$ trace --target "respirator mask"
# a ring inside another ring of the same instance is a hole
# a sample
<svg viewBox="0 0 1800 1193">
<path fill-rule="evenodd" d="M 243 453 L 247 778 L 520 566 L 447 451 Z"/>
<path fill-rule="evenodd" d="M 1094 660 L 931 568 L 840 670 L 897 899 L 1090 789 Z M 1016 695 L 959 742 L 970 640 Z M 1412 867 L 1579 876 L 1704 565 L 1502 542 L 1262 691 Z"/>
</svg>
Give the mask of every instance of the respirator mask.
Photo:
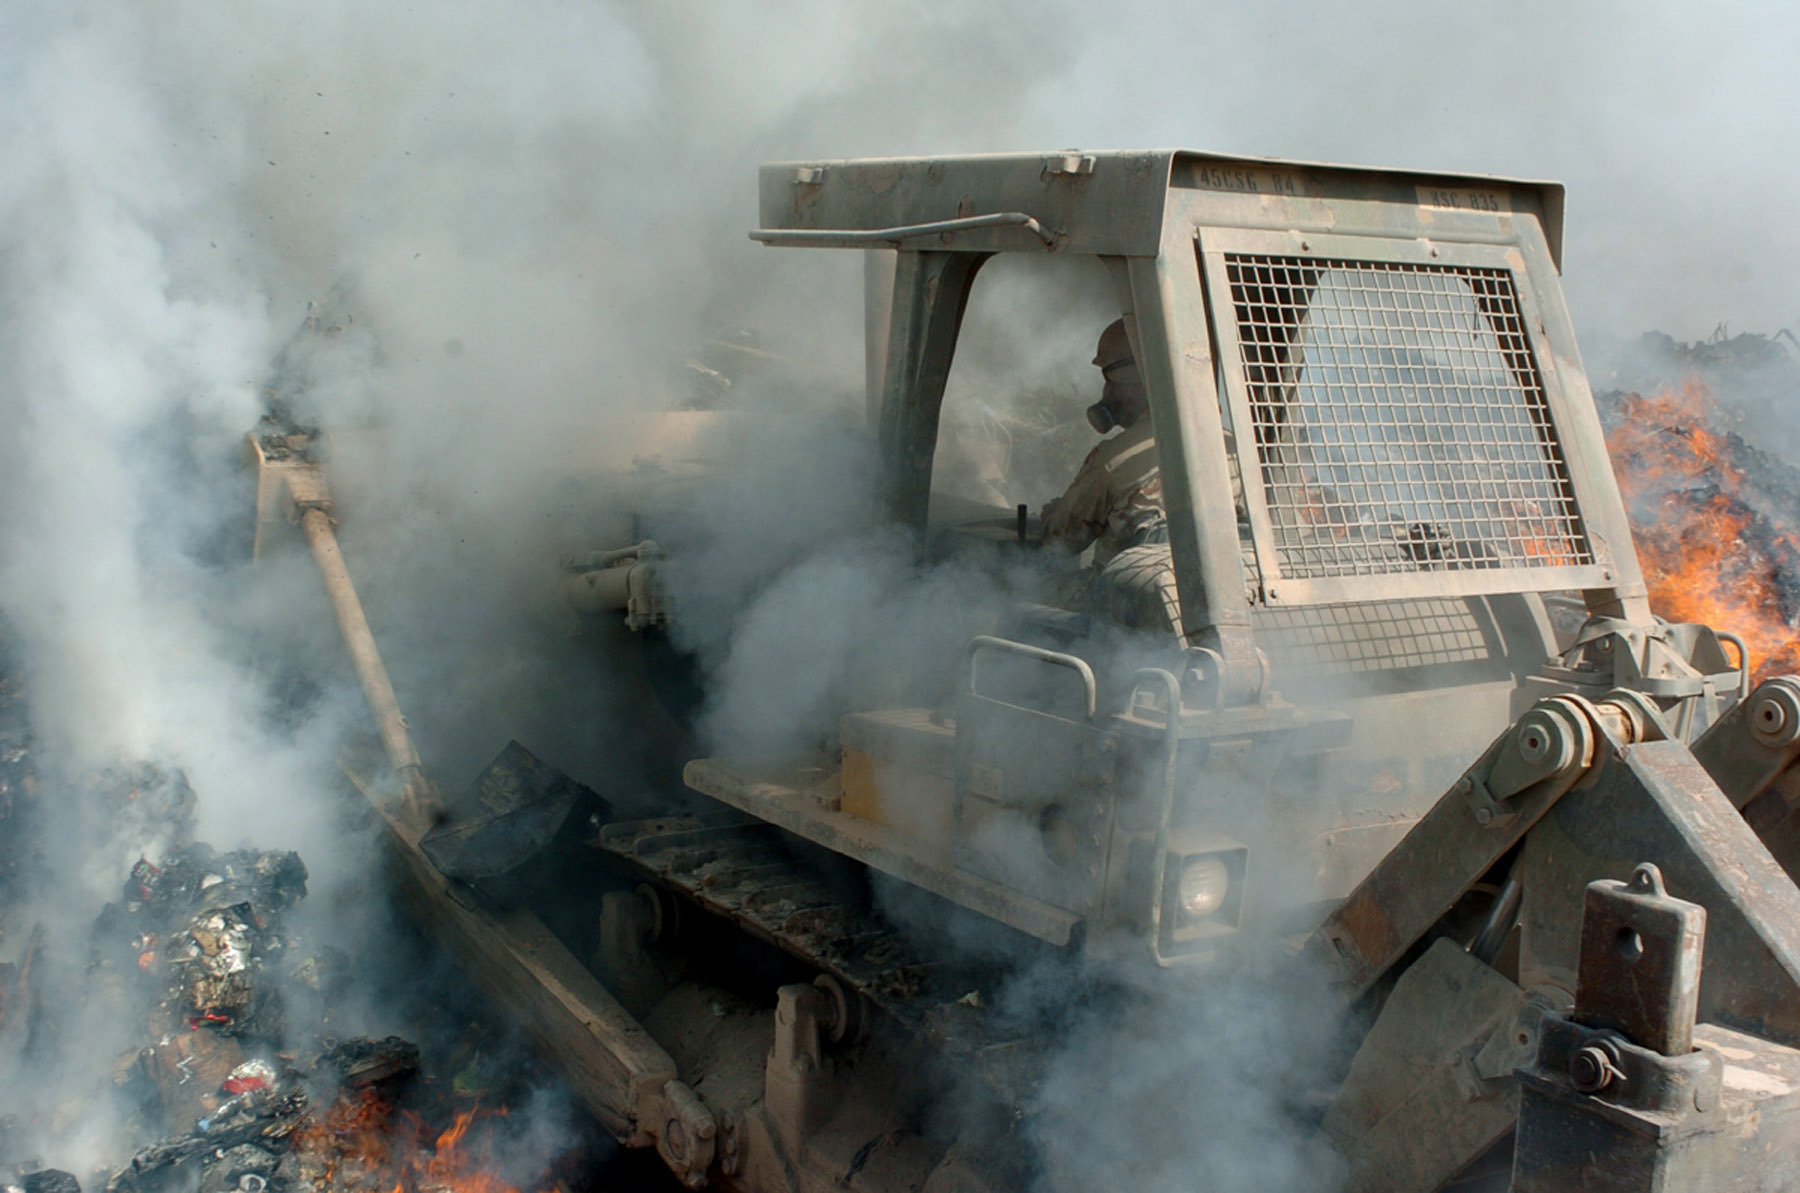
<svg viewBox="0 0 1800 1193">
<path fill-rule="evenodd" d="M 1105 435 L 1118 425 L 1112 406 L 1108 400 L 1104 398 L 1086 408 L 1086 419 L 1098 434 Z"/>
<path fill-rule="evenodd" d="M 1102 398 L 1085 409 L 1087 420 L 1097 433 L 1103 435 L 1122 425 L 1127 425 L 1127 420 L 1121 417 L 1130 405 L 1142 403 L 1146 395 L 1142 382 L 1137 378 L 1134 358 L 1127 357 L 1105 366 L 1102 370 L 1105 386 Z"/>
</svg>

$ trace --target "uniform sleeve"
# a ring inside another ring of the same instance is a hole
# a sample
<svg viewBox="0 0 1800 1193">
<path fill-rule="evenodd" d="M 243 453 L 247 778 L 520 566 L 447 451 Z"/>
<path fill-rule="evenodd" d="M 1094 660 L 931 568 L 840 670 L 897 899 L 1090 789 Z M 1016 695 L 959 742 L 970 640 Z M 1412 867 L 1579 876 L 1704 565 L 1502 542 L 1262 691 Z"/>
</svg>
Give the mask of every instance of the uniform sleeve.
<svg viewBox="0 0 1800 1193">
<path fill-rule="evenodd" d="M 1063 495 L 1047 509 L 1044 522 L 1045 543 L 1056 543 L 1073 554 L 1081 552 L 1094 542 L 1106 528 L 1109 511 L 1110 475 L 1101 458 L 1101 450 L 1097 447 L 1089 455 Z"/>
</svg>

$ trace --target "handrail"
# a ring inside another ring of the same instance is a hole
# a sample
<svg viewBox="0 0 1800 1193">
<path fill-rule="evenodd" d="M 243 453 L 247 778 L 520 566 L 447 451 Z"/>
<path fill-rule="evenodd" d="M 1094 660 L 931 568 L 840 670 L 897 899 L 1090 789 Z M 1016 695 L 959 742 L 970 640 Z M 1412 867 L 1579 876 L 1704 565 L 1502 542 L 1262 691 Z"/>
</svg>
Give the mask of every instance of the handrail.
<svg viewBox="0 0 1800 1193">
<path fill-rule="evenodd" d="M 1163 668 L 1142 668 L 1133 675 L 1130 707 L 1135 707 L 1137 690 L 1148 680 L 1163 686 L 1168 701 L 1159 778 L 1160 798 L 1159 815 L 1151 864 L 1151 873 L 1148 940 L 1153 957 L 1161 961 L 1162 920 L 1167 910 L 1164 905 L 1169 844 L 1174 815 L 1177 769 L 1181 736 L 1182 693 L 1180 683 L 1174 674 Z"/>
<path fill-rule="evenodd" d="M 1097 713 L 1097 682 L 1091 667 L 1083 660 L 1075 656 L 988 635 L 978 635 L 972 638 L 965 649 L 965 665 L 967 669 L 967 690 L 970 695 L 980 696 L 977 686 L 978 669 L 975 661 L 983 649 L 1009 653 L 1075 671 L 1083 683 L 1085 716 L 1091 721 Z"/>
<path fill-rule="evenodd" d="M 1036 218 L 1024 212 L 1012 211 L 943 220 L 920 224 L 868 230 L 852 229 L 757 229 L 749 233 L 750 238 L 770 246 L 849 247 L 888 244 L 898 247 L 905 240 L 937 234 L 946 234 L 992 227 L 1019 226 L 1035 235 L 1048 247 L 1055 247 L 1056 235 L 1046 230 Z"/>
<path fill-rule="evenodd" d="M 1751 688 L 1751 675 L 1749 655 L 1744 639 L 1739 634 L 1715 630 L 1714 634 L 1719 640 L 1730 643 L 1736 648 L 1738 655 L 1738 693 L 1740 701 L 1748 698 Z"/>
</svg>

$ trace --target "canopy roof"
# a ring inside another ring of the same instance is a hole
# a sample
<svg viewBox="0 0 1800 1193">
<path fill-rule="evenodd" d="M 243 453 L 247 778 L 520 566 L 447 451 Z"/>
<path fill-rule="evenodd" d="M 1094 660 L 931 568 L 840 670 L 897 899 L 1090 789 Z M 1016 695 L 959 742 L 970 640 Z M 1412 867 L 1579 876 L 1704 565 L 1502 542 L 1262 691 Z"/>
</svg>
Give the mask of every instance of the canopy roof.
<svg viewBox="0 0 1800 1193">
<path fill-rule="evenodd" d="M 761 229 L 752 235 L 769 242 L 834 247 L 907 247 L 982 252 L 1033 250 L 1136 256 L 1157 255 L 1171 202 L 1192 209 L 1197 224 L 1274 227 L 1404 236 L 1440 234 L 1447 239 L 1513 240 L 1512 217 L 1535 215 L 1560 269 L 1563 189 L 1560 183 L 1226 155 L 1181 149 L 1126 151 L 1070 151 L 962 156 L 796 161 L 765 165 L 760 175 Z M 946 231 L 937 224 L 966 221 Z"/>
</svg>

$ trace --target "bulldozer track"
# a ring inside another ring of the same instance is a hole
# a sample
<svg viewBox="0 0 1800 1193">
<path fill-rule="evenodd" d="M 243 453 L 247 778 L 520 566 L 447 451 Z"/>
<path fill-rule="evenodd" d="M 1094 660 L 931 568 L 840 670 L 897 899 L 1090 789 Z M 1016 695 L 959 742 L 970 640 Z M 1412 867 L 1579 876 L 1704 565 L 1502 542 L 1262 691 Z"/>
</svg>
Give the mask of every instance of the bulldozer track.
<svg viewBox="0 0 1800 1193">
<path fill-rule="evenodd" d="M 945 959 L 925 951 L 917 934 L 904 932 L 821 876 L 810 875 L 793 857 L 794 838 L 776 826 L 729 811 L 611 823 L 602 828 L 595 845 L 643 877 L 823 972 L 906 1032 L 962 1064 L 972 1064 L 995 1094 L 1012 1099 L 1036 1083 L 1038 1048 L 1029 1024 L 1007 1024 L 988 1007 L 1004 968 Z"/>
</svg>

